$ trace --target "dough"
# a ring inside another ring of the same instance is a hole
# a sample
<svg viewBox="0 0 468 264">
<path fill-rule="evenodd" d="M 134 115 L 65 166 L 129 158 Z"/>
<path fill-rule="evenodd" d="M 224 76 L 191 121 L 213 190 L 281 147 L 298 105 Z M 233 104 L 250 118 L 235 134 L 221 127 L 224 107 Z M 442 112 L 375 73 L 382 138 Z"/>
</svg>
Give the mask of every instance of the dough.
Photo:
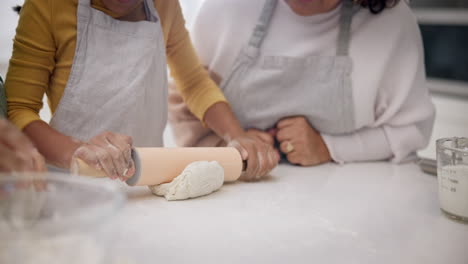
<svg viewBox="0 0 468 264">
<path fill-rule="evenodd" d="M 217 161 L 198 161 L 188 165 L 180 175 L 175 178 L 172 182 L 160 185 L 150 186 L 149 187 L 154 194 L 160 196 L 164 196 L 168 201 L 189 199 L 207 195 L 220 189 L 224 181 L 224 169 Z"/>
</svg>

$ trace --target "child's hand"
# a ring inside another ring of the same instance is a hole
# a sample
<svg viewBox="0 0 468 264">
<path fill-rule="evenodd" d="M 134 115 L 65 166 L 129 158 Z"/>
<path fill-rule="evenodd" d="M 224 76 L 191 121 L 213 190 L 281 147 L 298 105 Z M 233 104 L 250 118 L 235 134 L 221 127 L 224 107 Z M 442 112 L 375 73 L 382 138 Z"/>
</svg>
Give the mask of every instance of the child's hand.
<svg viewBox="0 0 468 264">
<path fill-rule="evenodd" d="M 123 182 L 135 174 L 135 167 L 134 162 L 131 156 L 132 148 L 132 138 L 128 136 L 110 132 L 105 132 L 96 136 L 77 149 L 73 155 L 72 162 L 76 159 L 81 159 L 90 166 L 98 170 L 104 171 L 109 178 L 114 179 L 120 178 Z"/>
</svg>

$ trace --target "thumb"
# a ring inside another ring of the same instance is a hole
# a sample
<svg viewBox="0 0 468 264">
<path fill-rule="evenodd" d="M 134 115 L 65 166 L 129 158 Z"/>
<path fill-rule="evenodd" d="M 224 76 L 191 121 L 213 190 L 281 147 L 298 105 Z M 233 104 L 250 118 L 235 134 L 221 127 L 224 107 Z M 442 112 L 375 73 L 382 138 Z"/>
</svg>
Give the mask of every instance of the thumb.
<svg viewBox="0 0 468 264">
<path fill-rule="evenodd" d="M 248 151 L 246 149 L 239 145 L 240 149 L 238 149 L 241 154 L 243 160 L 247 160 L 248 158 Z"/>
<path fill-rule="evenodd" d="M 235 141 L 231 141 L 228 145 L 229 147 L 233 147 L 237 149 L 240 153 L 243 160 L 247 160 L 248 158 L 248 152 L 238 141 L 234 140 Z"/>
</svg>

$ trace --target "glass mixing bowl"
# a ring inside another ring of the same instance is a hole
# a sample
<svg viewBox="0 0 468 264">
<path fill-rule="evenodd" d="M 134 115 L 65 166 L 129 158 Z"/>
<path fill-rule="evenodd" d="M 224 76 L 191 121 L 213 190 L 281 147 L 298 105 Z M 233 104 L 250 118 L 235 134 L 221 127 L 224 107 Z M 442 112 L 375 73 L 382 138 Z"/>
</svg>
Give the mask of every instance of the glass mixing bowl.
<svg viewBox="0 0 468 264">
<path fill-rule="evenodd" d="M 94 179 L 57 173 L 34 174 L 30 173 L 18 174 L 0 174 L 0 263 L 4 264 L 15 263 L 29 264 L 82 263 L 91 264 L 110 263 L 108 246 L 111 241 L 109 236 L 112 232 L 100 232 L 104 229 L 110 227 L 125 202 L 125 195 L 117 184 L 105 179 Z"/>
</svg>

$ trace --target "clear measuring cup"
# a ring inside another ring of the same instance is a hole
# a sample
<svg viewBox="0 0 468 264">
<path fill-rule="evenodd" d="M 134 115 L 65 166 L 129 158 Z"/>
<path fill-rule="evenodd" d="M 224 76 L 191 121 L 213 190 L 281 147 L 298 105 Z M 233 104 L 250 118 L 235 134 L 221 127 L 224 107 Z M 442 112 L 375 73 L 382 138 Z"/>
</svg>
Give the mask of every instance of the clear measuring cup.
<svg viewBox="0 0 468 264">
<path fill-rule="evenodd" d="M 437 140 L 437 166 L 439 189 L 439 197 L 441 210 L 449 217 L 468 222 L 468 138 L 460 138 L 454 137 L 452 138 L 444 138 Z"/>
</svg>

